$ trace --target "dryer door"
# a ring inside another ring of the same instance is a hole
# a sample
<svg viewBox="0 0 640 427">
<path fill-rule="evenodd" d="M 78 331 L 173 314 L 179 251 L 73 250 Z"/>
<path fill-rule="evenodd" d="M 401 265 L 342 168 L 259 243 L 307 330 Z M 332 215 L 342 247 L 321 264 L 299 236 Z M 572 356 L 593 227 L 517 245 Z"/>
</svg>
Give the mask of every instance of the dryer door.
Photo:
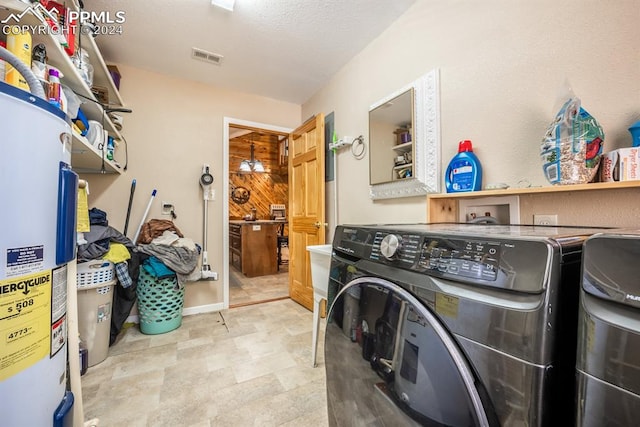
<svg viewBox="0 0 640 427">
<path fill-rule="evenodd" d="M 490 426 L 497 425 L 495 414 L 478 378 L 452 336 L 429 309 L 406 290 L 391 282 L 375 277 L 362 277 L 352 281 L 341 289 L 331 307 L 327 322 L 325 341 L 325 356 L 327 391 L 330 425 L 373 425 Z"/>
</svg>

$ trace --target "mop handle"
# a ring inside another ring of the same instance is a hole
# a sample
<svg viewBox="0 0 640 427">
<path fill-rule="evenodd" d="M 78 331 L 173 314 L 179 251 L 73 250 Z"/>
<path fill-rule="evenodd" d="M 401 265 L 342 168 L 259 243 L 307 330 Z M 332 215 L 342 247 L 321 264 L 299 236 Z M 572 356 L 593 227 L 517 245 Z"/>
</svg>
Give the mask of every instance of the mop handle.
<svg viewBox="0 0 640 427">
<path fill-rule="evenodd" d="M 154 198 L 156 194 L 156 190 L 154 189 L 152 193 L 151 197 L 145 211 L 134 237 L 133 242 L 135 244 L 137 244 L 137 240 L 142 226 L 144 223 L 149 211 Z"/>
<path fill-rule="evenodd" d="M 126 217 L 123 234 L 126 236 L 127 233 L 131 210 L 132 204 L 133 199 L 136 186 L 136 181 L 134 178 L 132 181 L 128 206 Z"/>
</svg>

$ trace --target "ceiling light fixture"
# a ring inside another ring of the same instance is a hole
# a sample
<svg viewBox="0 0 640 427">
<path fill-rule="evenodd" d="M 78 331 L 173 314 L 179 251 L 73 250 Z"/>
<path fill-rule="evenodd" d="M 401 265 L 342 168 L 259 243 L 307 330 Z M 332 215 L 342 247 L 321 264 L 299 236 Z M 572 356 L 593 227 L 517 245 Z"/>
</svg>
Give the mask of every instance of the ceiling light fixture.
<svg viewBox="0 0 640 427">
<path fill-rule="evenodd" d="M 214 7 L 215 6 L 231 11 L 235 10 L 234 9 L 234 6 L 235 0 L 212 0 L 211 3 Z"/>
<path fill-rule="evenodd" d="M 262 162 L 255 159 L 254 154 L 255 154 L 255 150 L 253 141 L 251 141 L 250 152 L 250 160 L 242 160 L 239 166 L 238 171 L 239 174 L 250 174 L 254 172 L 258 173 L 262 173 L 266 172 L 266 171 Z"/>
</svg>

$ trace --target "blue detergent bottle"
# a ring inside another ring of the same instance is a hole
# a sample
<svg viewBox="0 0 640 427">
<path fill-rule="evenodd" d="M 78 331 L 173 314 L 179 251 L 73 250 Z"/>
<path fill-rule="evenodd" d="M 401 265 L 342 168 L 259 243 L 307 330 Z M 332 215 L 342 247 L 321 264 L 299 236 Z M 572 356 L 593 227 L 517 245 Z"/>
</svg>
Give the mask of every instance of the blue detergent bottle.
<svg viewBox="0 0 640 427">
<path fill-rule="evenodd" d="M 447 168 L 445 178 L 445 184 L 447 193 L 477 191 L 481 190 L 482 182 L 482 168 L 477 156 L 473 153 L 472 142 L 469 140 L 459 141 L 459 148 L 457 153 L 450 162 Z"/>
</svg>

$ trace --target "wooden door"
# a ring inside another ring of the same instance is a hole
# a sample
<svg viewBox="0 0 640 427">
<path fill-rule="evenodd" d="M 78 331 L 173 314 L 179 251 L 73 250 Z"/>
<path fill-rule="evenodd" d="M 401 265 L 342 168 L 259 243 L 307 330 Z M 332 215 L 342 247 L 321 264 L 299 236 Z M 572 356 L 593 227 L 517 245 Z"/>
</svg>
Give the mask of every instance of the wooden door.
<svg viewBox="0 0 640 427">
<path fill-rule="evenodd" d="M 311 278 L 309 255 L 306 249 L 308 245 L 325 244 L 325 218 L 324 119 L 323 114 L 318 114 L 293 131 L 289 138 L 289 289 L 291 298 L 308 309 L 313 311 L 313 288 Z"/>
</svg>

